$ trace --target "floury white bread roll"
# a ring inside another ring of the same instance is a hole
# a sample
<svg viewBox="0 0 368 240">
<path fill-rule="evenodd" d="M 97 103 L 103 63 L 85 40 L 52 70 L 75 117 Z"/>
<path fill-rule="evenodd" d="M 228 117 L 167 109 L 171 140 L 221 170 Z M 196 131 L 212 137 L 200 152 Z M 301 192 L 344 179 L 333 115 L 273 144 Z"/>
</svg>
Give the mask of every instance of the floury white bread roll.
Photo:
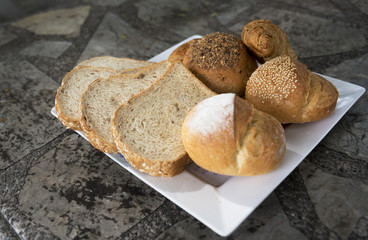
<svg viewBox="0 0 368 240">
<path fill-rule="evenodd" d="M 189 112 L 184 121 L 182 129 L 182 137 L 184 146 L 191 159 L 199 166 L 209 171 L 224 175 L 239 176 L 248 176 L 264 174 L 269 172 L 276 168 L 281 162 L 286 151 L 284 130 L 280 123 L 272 116 L 256 109 L 248 102 L 232 93 L 220 94 L 204 100 L 197 105 Z"/>
</svg>

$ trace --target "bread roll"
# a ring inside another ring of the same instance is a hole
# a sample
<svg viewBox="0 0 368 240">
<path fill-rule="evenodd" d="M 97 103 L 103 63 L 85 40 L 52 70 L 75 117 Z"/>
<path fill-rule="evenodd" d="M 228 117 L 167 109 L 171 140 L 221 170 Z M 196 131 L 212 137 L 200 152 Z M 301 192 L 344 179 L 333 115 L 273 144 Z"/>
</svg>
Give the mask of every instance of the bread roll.
<svg viewBox="0 0 368 240">
<path fill-rule="evenodd" d="M 257 67 L 256 61 L 248 52 L 242 41 L 233 35 L 225 33 L 216 32 L 216 33 L 207 34 L 202 38 L 194 41 L 187 50 L 182 63 L 190 70 L 204 83 L 212 90 L 218 93 L 226 93 L 228 92 L 235 93 L 240 96 L 244 96 L 244 91 L 247 81 L 251 74 Z"/>
<path fill-rule="evenodd" d="M 242 31 L 241 38 L 243 42 L 252 53 L 256 55 L 260 62 L 262 63 L 278 56 L 287 55 L 294 59 L 297 59 L 297 56 L 293 49 L 290 46 L 288 38 L 286 34 L 282 29 L 275 25 L 269 20 L 256 20 L 249 23 L 244 27 Z"/>
<path fill-rule="evenodd" d="M 224 175 L 239 176 L 247 176 L 264 174 L 273 170 L 280 164 L 286 151 L 284 130 L 279 122 L 271 116 L 254 108 L 250 103 L 232 93 L 218 95 L 204 100 L 194 107 L 188 114 L 184 121 L 182 129 L 182 137 L 184 146 L 191 159 L 199 166 L 209 171 Z"/>
<path fill-rule="evenodd" d="M 169 56 L 168 61 L 171 62 L 179 61 L 183 61 L 185 55 L 190 46 L 197 38 L 196 38 L 182 44 L 172 52 Z"/>
<path fill-rule="evenodd" d="M 334 111 L 338 98 L 338 94 L 337 90 L 333 84 L 324 78 L 311 72 L 306 66 L 297 60 L 294 60 L 288 56 L 284 55 L 268 61 L 259 67 L 252 75 L 247 83 L 246 92 L 246 99 L 254 105 L 258 109 L 270 114 L 276 118 L 282 123 L 301 123 L 314 121 L 322 119 L 326 117 Z"/>
</svg>

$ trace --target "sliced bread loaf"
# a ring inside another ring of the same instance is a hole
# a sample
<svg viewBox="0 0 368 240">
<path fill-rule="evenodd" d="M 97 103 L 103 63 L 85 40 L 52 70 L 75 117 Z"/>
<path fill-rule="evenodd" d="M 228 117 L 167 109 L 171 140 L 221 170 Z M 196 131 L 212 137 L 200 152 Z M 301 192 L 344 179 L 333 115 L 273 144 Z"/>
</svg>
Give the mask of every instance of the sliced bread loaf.
<svg viewBox="0 0 368 240">
<path fill-rule="evenodd" d="M 55 109 L 58 115 L 58 119 L 67 127 L 71 128 L 74 130 L 82 130 L 80 123 L 80 116 L 79 111 L 80 99 L 83 93 L 87 88 L 90 83 L 95 80 L 101 78 L 105 78 L 110 76 L 119 74 L 120 72 L 112 69 L 101 67 L 79 67 L 74 69 L 70 72 L 63 78 L 62 83 L 57 92 L 55 99 Z"/>
<path fill-rule="evenodd" d="M 81 66 L 100 67 L 104 67 L 114 69 L 118 71 L 123 71 L 129 69 L 131 69 L 144 66 L 148 66 L 154 64 L 153 62 L 128 58 L 120 58 L 109 56 L 99 56 L 101 57 L 96 57 L 85 60 L 81 62 L 77 65 L 77 67 Z"/>
<path fill-rule="evenodd" d="M 143 66 L 130 69 L 125 70 L 120 72 L 120 74 L 136 74 L 147 69 L 149 69 L 147 68 L 153 65 L 152 63 L 151 65 Z"/>
<path fill-rule="evenodd" d="M 99 79 L 90 84 L 81 99 L 81 110 L 80 121 L 84 132 L 92 145 L 96 148 L 104 152 L 111 153 L 118 152 L 111 131 L 111 121 L 114 113 L 117 108 L 132 97 L 150 86 L 155 81 L 161 77 L 166 72 L 170 65 L 169 61 L 164 61 L 147 67 L 147 69 L 137 74 L 133 75 L 124 74 L 111 77 L 107 79 Z"/>
<path fill-rule="evenodd" d="M 182 142 L 181 133 L 182 124 L 188 112 L 197 104 L 203 100 L 212 96 L 216 95 L 192 74 L 188 69 L 183 66 L 181 62 L 175 62 L 165 74 L 147 89 L 129 100 L 127 103 L 121 105 L 115 112 L 112 124 L 112 129 L 117 147 L 119 151 L 131 165 L 140 171 L 156 176 L 173 176 L 182 172 L 187 164 L 190 160 L 185 150 Z"/>
</svg>

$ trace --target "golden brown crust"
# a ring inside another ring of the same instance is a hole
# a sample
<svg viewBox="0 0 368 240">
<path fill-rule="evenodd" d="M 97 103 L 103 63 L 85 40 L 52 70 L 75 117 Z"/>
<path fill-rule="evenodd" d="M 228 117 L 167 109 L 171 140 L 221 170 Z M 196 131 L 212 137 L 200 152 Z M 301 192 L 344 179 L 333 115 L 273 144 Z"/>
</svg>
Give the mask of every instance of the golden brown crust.
<svg viewBox="0 0 368 240">
<path fill-rule="evenodd" d="M 63 125 L 76 131 L 82 131 L 81 124 L 80 126 L 79 120 L 73 119 L 69 117 L 63 113 L 63 109 L 61 105 L 62 105 L 59 99 L 60 99 L 60 95 L 63 94 L 65 82 L 68 81 L 69 77 L 77 68 L 77 67 L 67 73 L 62 80 L 60 87 L 59 87 L 55 97 L 55 110 L 57 114 L 59 120 Z M 83 65 L 82 68 L 84 67 Z"/>
<path fill-rule="evenodd" d="M 277 118 L 281 123 L 300 122 L 300 118 L 302 115 L 303 108 L 306 102 L 309 91 L 309 76 L 310 72 L 305 65 L 285 55 L 273 59 L 260 66 L 252 75 L 247 83 L 246 92 L 246 99 L 252 103 L 257 109 L 268 113 Z"/>
<path fill-rule="evenodd" d="M 66 74 L 64 77 L 55 97 L 55 108 L 59 121 L 64 125 L 76 131 L 81 131 L 83 130 L 78 117 L 74 117 L 68 116 L 68 115 L 65 108 L 67 104 L 63 103 L 62 96 L 66 90 L 66 88 L 71 88 L 71 86 L 66 87 L 66 85 L 70 84 L 71 80 L 73 84 L 74 83 L 73 78 L 73 74 L 78 74 L 80 70 L 81 71 L 87 70 L 90 73 L 95 73 L 101 71 L 105 72 L 109 72 L 111 75 L 118 74 L 119 72 L 115 70 L 108 68 L 102 67 L 98 67 L 78 66 L 80 67 L 76 67 Z M 79 103 L 74 103 L 76 107 L 77 105 L 78 107 Z M 76 93 L 72 93 L 76 95 L 78 94 Z"/>
<path fill-rule="evenodd" d="M 80 119 L 80 123 L 81 127 L 87 138 L 92 146 L 101 151 L 107 153 L 117 153 L 118 150 L 115 144 L 111 144 L 102 139 L 95 131 L 94 129 L 89 126 L 84 117 L 83 112 L 83 104 L 81 104 L 80 107 L 81 116 Z M 95 81 L 101 81 L 101 79 L 99 79 Z M 82 96 L 82 100 L 84 98 L 83 97 L 84 93 Z"/>
<path fill-rule="evenodd" d="M 63 125 L 76 131 L 81 131 L 82 129 L 78 120 L 73 119 L 65 115 L 63 112 L 60 101 L 59 102 L 60 97 L 59 97 L 62 92 L 63 91 L 65 82 L 72 73 L 71 72 L 73 71 L 69 71 L 64 77 L 55 97 L 55 110 L 57 114 L 59 120 Z"/>
<path fill-rule="evenodd" d="M 120 120 L 121 122 L 121 116 L 119 116 L 121 109 L 125 108 L 130 104 L 138 99 L 143 97 L 152 92 L 154 92 L 161 88 L 160 82 L 167 82 L 164 78 L 164 74 L 162 77 L 149 87 L 145 90 L 134 96 L 127 102 L 119 106 L 115 112 L 113 117 L 112 124 L 112 131 L 114 138 L 115 143 L 118 149 L 118 152 L 121 153 L 130 164 L 132 166 L 142 172 L 155 176 L 171 177 L 176 175 L 184 171 L 186 165 L 191 162 L 191 160 L 183 148 L 183 154 L 174 159 L 162 160 L 156 160 L 148 159 L 141 155 L 137 153 L 131 148 L 130 149 L 129 144 L 125 143 L 120 131 L 119 130 L 117 125 Z M 191 73 L 188 69 L 184 68 L 180 62 L 176 61 L 176 62 L 172 64 L 165 74 L 166 74 L 170 73 L 170 69 L 174 69 L 177 65 L 181 65 L 190 76 L 196 83 L 198 89 L 202 89 L 203 98 L 205 95 L 212 96 L 217 94 L 213 92 L 208 88 Z"/>
<path fill-rule="evenodd" d="M 99 57 L 94 57 L 84 60 L 76 65 L 74 68 L 87 66 L 88 67 L 105 67 L 117 70 L 117 71 L 121 71 L 130 70 L 128 69 L 144 66 L 148 66 L 153 64 L 155 63 L 144 60 L 141 60 L 123 57 L 122 58 L 110 56 L 97 56 Z M 129 64 L 134 64 L 132 65 Z"/>
<path fill-rule="evenodd" d="M 251 52 L 255 54 L 261 62 L 264 62 L 281 55 L 287 55 L 294 59 L 297 59 L 297 55 L 291 47 L 289 41 L 285 32 L 279 27 L 274 24 L 269 20 L 262 20 L 253 21 L 244 26 L 242 31 L 241 38 L 243 42 Z"/>
<path fill-rule="evenodd" d="M 64 115 L 61 109 L 61 107 L 58 100 L 55 99 L 55 108 L 57 115 L 57 116 L 59 120 L 65 127 L 70 128 L 76 131 L 82 131 L 82 129 L 79 121 L 77 121 L 74 119 L 69 118 L 68 116 Z"/>
<path fill-rule="evenodd" d="M 311 72 L 310 78 L 311 82 L 310 88 L 311 90 L 307 101 L 308 103 L 304 111 L 304 118 L 306 122 L 316 121 L 324 118 L 331 114 L 335 109 L 338 97 L 338 92 L 335 86 L 330 82 L 326 79 L 321 76 Z"/>
<path fill-rule="evenodd" d="M 306 66 L 297 60 L 293 60 L 289 56 L 283 55 L 268 61 L 258 68 L 252 75 L 248 82 L 246 90 L 246 99 L 249 101 L 258 109 L 272 115 L 282 123 L 300 123 L 314 121 L 321 119 L 329 115 L 335 107 L 338 95 L 336 88 L 330 82 L 323 78 L 310 72 Z"/>
<path fill-rule="evenodd" d="M 257 67 L 256 61 L 248 52 L 241 40 L 230 34 L 217 32 L 215 33 L 207 34 L 202 38 L 194 41 L 186 52 L 182 63 L 190 70 L 204 83 L 212 90 L 218 93 L 225 93 L 230 92 L 235 93 L 240 96 L 243 96 L 246 83 L 251 74 Z"/>
<path fill-rule="evenodd" d="M 141 172 L 149 174 L 153 176 L 170 177 L 174 176 L 180 173 L 184 170 L 186 166 L 191 160 L 186 153 L 174 160 L 166 161 L 153 161 L 145 158 L 136 153 L 130 149 L 128 145 L 124 143 L 118 131 L 115 123 L 115 119 L 119 110 L 118 108 L 114 115 L 112 123 L 112 131 L 116 145 L 118 150 L 124 157 L 127 162 L 133 167 Z M 125 103 L 119 107 L 119 108 L 124 107 Z"/>
<path fill-rule="evenodd" d="M 286 150 L 285 138 L 284 131 L 280 123 L 272 116 L 256 109 L 255 108 L 252 117 L 252 121 L 248 124 L 247 129 L 241 140 L 238 152 L 238 159 L 245 155 L 245 156 L 249 156 L 243 160 L 243 163 L 238 171 L 242 173 L 242 175 L 251 176 L 263 174 L 267 173 L 277 168 L 282 161 Z"/>
<path fill-rule="evenodd" d="M 172 62 L 179 61 L 183 61 L 185 55 L 190 46 L 197 38 L 196 38 L 184 43 L 174 50 L 169 56 L 168 61 Z"/>
<path fill-rule="evenodd" d="M 205 169 L 219 174 L 235 176 L 247 176 L 264 174 L 273 170 L 280 164 L 286 151 L 284 130 L 279 122 L 271 116 L 256 109 L 249 103 L 245 100 L 232 94 L 233 96 L 233 102 L 227 102 L 233 105 L 234 109 L 233 114 L 230 110 L 226 116 L 221 119 L 216 119 L 206 116 L 206 112 L 217 106 L 219 101 L 218 97 L 207 100 L 199 104 L 189 112 L 183 124 L 182 135 L 184 145 L 190 157 L 196 164 Z M 210 131 L 201 129 L 201 125 L 197 125 L 200 120 L 206 121 L 206 124 L 218 124 L 219 126 Z M 214 105 L 208 105 L 208 101 L 213 101 Z M 230 97 L 231 93 L 221 97 Z"/>
</svg>

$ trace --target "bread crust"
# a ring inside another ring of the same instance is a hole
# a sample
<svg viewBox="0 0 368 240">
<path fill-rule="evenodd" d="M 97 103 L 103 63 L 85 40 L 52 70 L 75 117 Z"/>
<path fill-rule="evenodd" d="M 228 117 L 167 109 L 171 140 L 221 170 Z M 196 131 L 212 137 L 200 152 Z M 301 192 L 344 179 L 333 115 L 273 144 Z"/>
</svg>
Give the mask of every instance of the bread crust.
<svg viewBox="0 0 368 240">
<path fill-rule="evenodd" d="M 253 71 L 257 68 L 257 64 L 255 60 L 248 52 L 241 40 L 230 34 L 215 32 L 217 33 L 207 34 L 202 38 L 194 41 L 187 50 L 182 63 L 199 78 L 204 84 L 217 93 L 225 93 L 230 92 L 235 93 L 240 96 L 244 96 L 244 90 L 248 79 Z"/>
<path fill-rule="evenodd" d="M 80 119 L 79 117 L 81 127 L 87 138 L 92 146 L 97 149 L 103 152 L 108 153 L 117 153 L 118 150 L 115 144 L 111 144 L 102 139 L 89 124 L 88 124 L 84 114 L 83 104 L 81 102 L 80 109 Z M 82 101 L 87 91 L 86 91 L 82 94 L 81 101 Z M 98 79 L 93 82 L 97 82 L 102 81 L 105 79 Z"/>
<path fill-rule="evenodd" d="M 287 36 L 285 32 L 279 27 L 274 24 L 269 20 L 259 19 L 261 20 L 255 20 L 245 25 L 243 29 L 241 34 L 241 38 L 243 42 L 251 52 L 257 56 L 258 60 L 262 63 L 278 56 L 284 55 L 288 55 L 293 59 L 297 59 L 297 56 L 295 52 L 291 47 Z"/>
<path fill-rule="evenodd" d="M 185 55 L 190 46 L 197 38 L 196 38 L 184 43 L 177 48 L 169 55 L 168 60 L 169 61 L 173 63 L 173 62 L 178 61 L 183 61 Z"/>
<path fill-rule="evenodd" d="M 310 77 L 311 80 L 310 91 L 307 101 L 307 104 L 304 110 L 303 118 L 305 122 L 310 122 L 320 120 L 325 118 L 331 114 L 334 110 L 336 106 L 338 98 L 338 92 L 335 86 L 329 81 L 323 77 L 315 73 L 311 72 Z"/>
<path fill-rule="evenodd" d="M 76 120 L 68 117 L 69 116 L 64 115 L 61 109 L 61 107 L 59 103 L 59 101 L 55 100 L 55 110 L 57 114 L 57 116 L 59 120 L 65 127 L 70 128 L 76 131 L 81 131 L 82 129 L 79 121 Z"/>
<path fill-rule="evenodd" d="M 182 172 L 185 168 L 187 164 L 191 162 L 191 160 L 186 152 L 182 154 L 182 155 L 175 159 L 168 161 L 158 161 L 160 160 L 153 161 L 143 157 L 136 153 L 131 149 L 130 149 L 128 145 L 124 143 L 116 125 L 115 119 L 120 108 L 122 108 L 127 104 L 122 104 L 117 110 L 114 115 L 112 123 L 112 130 L 114 137 L 115 142 L 118 150 L 124 157 L 127 162 L 133 167 L 139 171 L 145 173 L 149 174 L 153 176 L 168 177 L 172 177 Z"/>
<path fill-rule="evenodd" d="M 297 60 L 295 60 L 286 55 L 283 55 L 268 61 L 259 67 L 252 75 L 246 87 L 246 99 L 253 104 L 256 108 L 273 116 L 282 123 L 301 123 L 315 121 L 322 119 L 328 116 L 335 108 L 338 96 L 338 92 L 331 82 L 313 73 L 303 64 Z"/>
<path fill-rule="evenodd" d="M 163 76 L 149 87 L 145 90 L 136 95 L 123 104 L 115 111 L 112 122 L 112 129 L 114 140 L 119 152 L 123 155 L 129 164 L 141 172 L 149 174 L 153 176 L 172 177 L 184 171 L 186 165 L 191 162 L 191 160 L 183 148 L 183 153 L 178 156 L 174 159 L 162 160 L 156 160 L 148 159 L 136 153 L 124 140 L 121 135 L 119 130 L 118 123 L 120 121 L 120 110 L 124 108 L 128 107 L 128 105 L 140 98 L 145 96 L 151 92 L 156 92 L 159 88 L 157 87 L 165 76 L 165 74 L 168 74 L 175 65 L 178 64 L 183 65 L 177 61 L 171 65 L 171 66 Z M 212 96 L 217 94 L 209 89 L 200 81 L 188 70 L 186 69 L 187 73 L 191 76 L 191 78 L 195 79 L 199 86 L 201 86 L 202 91 L 205 91 L 207 95 Z"/>
<path fill-rule="evenodd" d="M 204 131 L 197 125 L 196 121 L 200 121 L 201 113 L 206 124 L 213 124 L 217 121 L 202 113 L 209 110 L 213 107 L 217 107 L 219 105 L 208 106 L 204 106 L 204 101 L 199 104 L 189 112 L 183 124 L 182 133 L 183 143 L 187 152 L 192 160 L 201 167 L 209 171 L 224 175 L 239 176 L 248 176 L 264 174 L 269 172 L 276 168 L 282 160 L 286 150 L 284 130 L 279 122 L 271 116 L 256 109 L 247 101 L 233 94 L 225 94 L 233 98 L 232 104 L 234 108 L 234 112 L 218 122 L 219 126 L 211 131 Z M 220 95 L 206 100 L 216 103 Z"/>
<path fill-rule="evenodd" d="M 110 71 L 112 76 L 114 74 L 118 74 L 119 73 L 115 70 L 109 68 L 101 67 L 93 67 L 81 66 L 73 69 L 65 75 L 59 88 L 56 94 L 55 99 L 55 109 L 59 120 L 63 125 L 76 131 L 81 131 L 83 130 L 79 120 L 79 118 L 73 118 L 64 113 L 63 107 L 60 99 L 61 93 L 62 95 L 64 90 L 65 92 L 65 86 L 68 81 L 70 81 L 71 76 L 76 72 L 85 69 L 89 69 L 93 70 L 93 69 L 106 71 Z"/>
<path fill-rule="evenodd" d="M 98 88 L 99 84 L 106 82 L 113 81 L 113 79 L 122 77 L 129 78 L 136 78 L 140 80 L 139 76 L 150 70 L 156 68 L 154 67 L 159 66 L 162 64 L 170 64 L 166 61 L 162 61 L 162 62 L 151 65 L 143 68 L 145 69 L 134 74 L 124 74 L 113 76 L 107 79 L 98 79 L 91 83 L 81 97 L 80 112 L 80 118 L 79 118 L 82 129 L 86 135 L 92 146 L 101 151 L 107 153 L 117 153 L 118 149 L 114 142 L 110 142 L 100 135 L 103 134 L 89 124 L 86 118 L 86 107 L 85 105 L 88 100 L 86 96 L 91 91 Z M 112 115 L 110 116 L 112 120 Z M 128 71 L 124 71 L 124 73 Z M 118 100 L 121 101 L 121 99 Z"/>
<path fill-rule="evenodd" d="M 78 63 L 76 67 L 86 66 L 103 67 L 107 67 L 106 61 L 107 62 L 113 62 L 118 65 L 122 64 L 118 67 L 110 65 L 109 68 L 119 71 L 124 71 L 129 69 L 138 67 L 147 66 L 154 64 L 155 63 L 143 60 L 139 60 L 130 58 L 121 58 L 110 56 L 99 56 L 97 57 L 93 57 L 82 61 L 82 62 Z M 125 65 L 129 65 L 129 63 L 133 64 L 135 66 L 133 67 L 125 67 Z M 99 66 L 96 66 L 96 63 L 101 61 L 104 64 L 97 64 Z"/>
</svg>

